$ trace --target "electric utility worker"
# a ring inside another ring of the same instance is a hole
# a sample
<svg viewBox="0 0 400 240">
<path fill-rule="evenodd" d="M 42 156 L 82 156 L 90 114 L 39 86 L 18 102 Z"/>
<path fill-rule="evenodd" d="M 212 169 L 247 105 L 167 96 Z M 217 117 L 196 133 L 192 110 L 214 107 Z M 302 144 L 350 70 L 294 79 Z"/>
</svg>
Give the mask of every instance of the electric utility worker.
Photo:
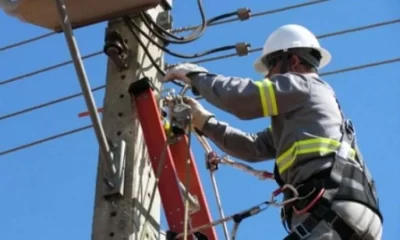
<svg viewBox="0 0 400 240">
<path fill-rule="evenodd" d="M 249 162 L 257 162 L 275 159 L 275 179 L 279 185 L 289 184 L 296 187 L 301 199 L 285 207 L 283 211 L 290 233 L 285 239 L 327 240 L 332 239 L 355 239 L 380 240 L 382 235 L 382 217 L 380 212 L 373 182 L 358 150 L 354 137 L 354 130 L 350 121 L 344 117 L 333 90 L 328 84 L 319 77 L 318 70 L 330 63 L 331 54 L 321 46 L 315 36 L 307 29 L 298 25 L 286 25 L 279 28 L 268 37 L 264 45 L 262 54 L 255 62 L 255 69 L 266 77 L 261 82 L 237 77 L 230 77 L 209 73 L 205 68 L 192 64 L 181 64 L 169 70 L 163 81 L 175 79 L 188 84 L 210 103 L 222 110 L 232 114 L 242 120 L 271 117 L 271 126 L 257 133 L 246 133 L 216 119 L 213 114 L 206 110 L 194 99 L 188 98 L 187 102 L 192 106 L 193 126 L 211 140 L 224 151 L 234 157 Z M 285 192 L 285 200 L 294 197 L 295 193 Z"/>
</svg>

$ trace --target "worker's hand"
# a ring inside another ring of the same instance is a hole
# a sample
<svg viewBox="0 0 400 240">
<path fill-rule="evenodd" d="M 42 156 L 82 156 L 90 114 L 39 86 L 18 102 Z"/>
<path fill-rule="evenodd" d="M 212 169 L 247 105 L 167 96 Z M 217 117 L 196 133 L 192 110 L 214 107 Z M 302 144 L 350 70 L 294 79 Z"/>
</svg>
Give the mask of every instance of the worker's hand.
<svg viewBox="0 0 400 240">
<path fill-rule="evenodd" d="M 188 97 L 184 97 L 184 102 L 190 106 L 192 110 L 192 123 L 193 127 L 200 131 L 202 131 L 203 128 L 207 121 L 212 117 L 214 117 L 214 115 L 210 112 L 205 109 L 204 108 L 198 101 L 192 98 Z"/>
<path fill-rule="evenodd" d="M 206 73 L 209 71 L 208 70 L 195 64 L 188 63 L 184 63 L 176 66 L 167 71 L 162 81 L 165 82 L 173 80 L 179 80 L 188 85 L 191 85 L 191 81 L 189 77 L 187 77 L 187 74 L 193 72 Z"/>
</svg>

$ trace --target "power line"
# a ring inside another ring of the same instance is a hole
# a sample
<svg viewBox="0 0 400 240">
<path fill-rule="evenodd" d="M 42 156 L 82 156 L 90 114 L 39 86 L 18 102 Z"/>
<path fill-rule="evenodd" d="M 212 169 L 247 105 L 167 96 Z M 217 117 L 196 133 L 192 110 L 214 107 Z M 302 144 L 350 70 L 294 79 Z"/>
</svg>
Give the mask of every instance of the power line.
<svg viewBox="0 0 400 240">
<path fill-rule="evenodd" d="M 330 1 L 331 0 L 319 0 L 317 1 L 312 1 L 304 3 L 293 5 L 288 6 L 276 9 L 263 11 L 251 14 L 251 18 L 262 16 L 269 15 L 282 12 L 299 8 L 308 6 L 322 3 Z M 189 27 L 184 27 L 178 28 L 171 30 L 171 33 L 179 33 L 187 31 L 191 31 L 194 30 L 200 26 L 187 26 Z M 241 20 L 238 18 L 235 18 L 231 19 L 223 20 L 213 23 L 212 23 L 207 26 L 214 26 L 227 23 L 238 21 Z"/>
<path fill-rule="evenodd" d="M 0 86 L 19 80 L 20 80 L 45 72 L 59 68 L 67 65 L 72 63 L 72 59 L 64 62 L 50 66 L 28 73 L 11 78 L 6 80 L 0 81 Z M 313 1 L 305 3 L 293 5 L 277 9 L 263 11 L 252 14 L 252 17 L 264 16 L 295 9 L 307 6 L 322 3 L 330 0 L 320 0 L 318 1 Z M 0 48 L 0 50 L 3 49 L 3 50 L 8 49 L 13 46 L 18 46 L 44 38 L 48 35 L 49 36 L 54 33 L 51 33 L 43 35 L 30 39 L 11 45 Z M 82 59 L 86 59 L 97 56 L 103 53 L 103 51 L 96 51 L 98 52 L 91 53 L 83 56 Z M 218 21 L 211 24 L 211 26 L 216 25 L 237 21 L 236 17 L 235 19 L 223 20 Z M 198 27 L 188 27 L 180 28 L 184 31 L 188 31 L 193 28 L 199 28 Z"/>
<path fill-rule="evenodd" d="M 92 125 L 89 125 L 82 127 L 65 132 L 45 138 L 26 144 L 0 152 L 0 156 L 8 154 L 34 146 L 43 143 L 76 133 L 83 131 L 92 127 Z M 398 58 L 389 59 L 381 61 L 366 64 L 345 68 L 339 69 L 327 72 L 321 73 L 320 76 L 325 76 L 339 74 L 347 72 L 354 71 L 362 69 L 369 68 L 400 62 L 400 57 L 396 57 Z M 104 86 L 100 86 L 96 88 L 99 88 L 101 87 L 104 88 Z"/>
<path fill-rule="evenodd" d="M 21 80 L 25 78 L 34 76 L 35 75 L 56 69 L 70 64 L 74 62 L 71 60 L 70 60 L 54 65 L 43 68 L 40 69 L 26 74 L 20 75 L 19 76 L 4 80 L 0 82 L 0 86 L 3 85 L 16 81 Z M 94 57 L 99 55 L 103 53 L 103 51 L 99 51 L 97 52 L 91 53 L 82 57 L 82 59 L 86 59 Z"/>
<path fill-rule="evenodd" d="M 340 69 L 322 73 L 321 72 L 320 76 L 325 76 L 338 74 L 347 72 L 354 71 L 362 69 L 376 67 L 381 65 L 385 65 L 393 63 L 400 62 L 400 57 L 396 58 L 371 63 L 362 65 L 361 65 L 345 68 Z"/>
<path fill-rule="evenodd" d="M 59 103 L 76 98 L 83 95 L 82 91 L 81 93 L 77 93 L 60 98 L 44 103 L 34 106 L 28 108 L 12 113 L 1 116 L 0 117 L 0 121 L 3 120 L 10 118 L 29 112 L 37 110 Z M 104 88 L 105 86 L 106 85 L 102 85 L 91 89 L 92 92 L 94 92 Z"/>
<path fill-rule="evenodd" d="M 333 32 L 324 34 L 317 36 L 318 39 L 328 38 L 330 37 L 342 35 L 350 33 L 357 32 L 374 28 L 400 23 L 400 19 L 395 19 L 393 20 L 385 21 L 362 26 Z M 195 61 L 191 62 L 196 64 L 200 63 L 209 62 L 215 61 L 232 57 L 239 56 L 235 53 L 231 53 L 233 54 L 229 54 L 213 57 L 200 59 L 200 60 Z M 253 53 L 257 52 L 262 51 L 263 47 L 260 47 L 249 50 L 249 53 Z"/>
<path fill-rule="evenodd" d="M 313 1 L 300 4 L 293 5 L 277 9 L 269 10 L 256 13 L 252 14 L 251 18 L 252 17 L 255 17 L 277 13 L 285 11 L 303 7 L 307 6 L 321 3 L 329 1 L 330 0 L 320 0 L 316 1 Z M 52 32 L 41 35 L 28 39 L 8 45 L 1 47 L 0 48 L 0 52 L 14 48 L 33 42 L 49 37 L 53 35 L 57 34 L 57 32 Z M 189 27 L 184 27 L 173 29 L 172 28 L 171 33 L 176 33 L 193 30 L 199 27 L 200 26 L 187 26 Z M 209 24 L 208 26 L 213 26 L 226 23 L 233 22 L 239 20 L 239 18 L 234 18 L 236 19 L 223 20 Z"/>
<path fill-rule="evenodd" d="M 361 31 L 393 24 L 400 23 L 400 19 L 396 19 L 394 20 L 386 21 L 367 25 L 333 32 L 324 34 L 317 36 L 319 39 L 332 37 L 335 36 L 342 35 L 359 31 Z M 76 93 L 74 94 L 57 99 L 48 102 L 28 108 L 12 113 L 0 116 L 0 121 L 23 114 L 29 112 L 36 110 L 55 104 L 72 99 L 78 97 L 82 95 L 82 93 Z M 193 61 L 192 63 L 199 63 L 210 62 L 238 56 L 235 52 L 232 54 L 228 54 L 209 58 L 205 58 L 197 61 Z M 262 46 L 258 48 L 252 49 L 248 52 L 250 53 L 258 52 L 262 50 Z M 92 89 L 92 91 L 96 91 L 105 88 L 105 84 Z M 84 58 L 89 58 L 88 56 L 84 56 Z M 97 52 L 98 54 L 102 52 Z M 95 54 L 97 53 L 92 53 Z"/>
<path fill-rule="evenodd" d="M 7 150 L 2 152 L 0 152 L 0 156 L 4 155 L 21 150 L 50 141 L 60 138 L 77 133 L 83 131 L 92 127 L 92 125 L 88 125 L 86 126 L 85 126 L 68 131 L 55 135 L 45 138 L 26 144 L 13 148 Z"/>
<path fill-rule="evenodd" d="M 384 26 L 400 23 L 400 19 L 395 19 L 393 20 L 385 21 L 348 29 L 343 30 L 325 34 L 316 37 L 320 39 L 346 34 L 354 32 L 361 31 Z M 25 74 L 5 80 L 0 82 L 0 86 L 29 77 L 64 66 L 72 63 L 72 60 L 71 60 L 44 68 Z M 237 56 L 236 52 L 231 54 L 224 55 L 213 57 L 200 59 L 191 63 L 201 63 L 224 59 L 232 57 Z M 82 59 L 86 59 L 94 57 L 103 53 L 102 51 L 96 51 L 98 52 L 91 53 L 83 56 Z M 252 53 L 262 51 L 262 47 L 251 49 L 248 53 Z"/>
<path fill-rule="evenodd" d="M 33 42 L 49 37 L 56 34 L 56 32 L 52 32 L 48 33 L 41 35 L 25 40 L 15 43 L 5 46 L 4 46 L 0 48 L 0 52 L 3 51 L 14 48 L 27 44 Z"/>
</svg>

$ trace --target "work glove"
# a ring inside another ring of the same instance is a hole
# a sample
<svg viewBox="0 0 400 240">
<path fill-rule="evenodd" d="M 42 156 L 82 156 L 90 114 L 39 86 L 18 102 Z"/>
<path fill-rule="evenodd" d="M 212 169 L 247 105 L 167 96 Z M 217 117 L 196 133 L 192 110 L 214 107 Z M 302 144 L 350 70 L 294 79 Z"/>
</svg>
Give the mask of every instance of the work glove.
<svg viewBox="0 0 400 240">
<path fill-rule="evenodd" d="M 191 107 L 192 119 L 192 127 L 193 127 L 199 131 L 203 131 L 202 130 L 204 126 L 211 117 L 215 117 L 213 116 L 215 115 L 205 109 L 198 101 L 192 98 L 188 97 L 184 97 L 183 99 L 185 103 L 189 105 Z"/>
<path fill-rule="evenodd" d="M 188 74 L 193 73 L 208 73 L 208 70 L 195 64 L 188 63 L 184 63 L 173 67 L 167 71 L 162 81 L 165 82 L 173 80 L 178 80 L 190 86 L 191 85 L 191 81 L 189 77 L 188 78 Z"/>
</svg>

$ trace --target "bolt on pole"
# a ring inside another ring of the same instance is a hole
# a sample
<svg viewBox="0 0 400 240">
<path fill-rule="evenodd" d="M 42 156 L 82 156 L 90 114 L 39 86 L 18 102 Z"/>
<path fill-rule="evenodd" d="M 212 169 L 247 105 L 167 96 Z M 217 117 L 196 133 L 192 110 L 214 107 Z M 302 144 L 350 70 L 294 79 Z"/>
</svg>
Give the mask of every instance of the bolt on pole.
<svg viewBox="0 0 400 240">
<path fill-rule="evenodd" d="M 60 24 L 63 30 L 74 65 L 75 69 L 84 97 L 95 132 L 102 156 L 105 161 L 107 169 L 110 174 L 116 174 L 116 169 L 112 160 L 113 157 L 105 135 L 104 130 L 102 126 L 98 115 L 93 96 L 81 57 L 81 55 L 75 39 L 70 21 L 68 15 L 66 7 L 64 0 L 55 0 L 57 6 L 58 14 L 60 18 Z"/>
</svg>

